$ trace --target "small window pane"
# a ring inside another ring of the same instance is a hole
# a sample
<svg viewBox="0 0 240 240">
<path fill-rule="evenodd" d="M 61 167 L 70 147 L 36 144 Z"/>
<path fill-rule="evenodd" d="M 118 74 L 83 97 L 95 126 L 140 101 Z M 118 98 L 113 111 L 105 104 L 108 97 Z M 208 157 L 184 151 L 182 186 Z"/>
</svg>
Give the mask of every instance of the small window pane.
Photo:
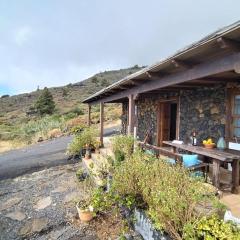
<svg viewBox="0 0 240 240">
<path fill-rule="evenodd" d="M 235 102 L 234 107 L 234 114 L 239 115 L 240 115 L 240 95 L 236 95 L 235 97 L 235 101 L 233 102 Z"/>
<path fill-rule="evenodd" d="M 234 128 L 234 136 L 236 137 L 240 137 L 240 128 Z"/>
<path fill-rule="evenodd" d="M 236 118 L 235 120 L 234 118 L 234 125 L 233 123 L 234 127 L 240 127 L 240 118 Z"/>
</svg>

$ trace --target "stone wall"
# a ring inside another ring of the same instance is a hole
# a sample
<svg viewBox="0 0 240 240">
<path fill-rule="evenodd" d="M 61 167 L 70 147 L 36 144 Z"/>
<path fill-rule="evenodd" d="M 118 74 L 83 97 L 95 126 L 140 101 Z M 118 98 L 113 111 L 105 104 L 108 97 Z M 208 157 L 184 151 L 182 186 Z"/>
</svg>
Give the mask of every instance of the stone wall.
<svg viewBox="0 0 240 240">
<path fill-rule="evenodd" d="M 157 113 L 159 101 L 161 99 L 167 99 L 171 97 L 175 97 L 179 95 L 175 92 L 170 93 L 158 94 L 157 96 L 153 94 L 152 97 L 147 97 L 139 99 L 136 103 L 137 107 L 137 134 L 138 138 L 142 141 L 145 137 L 148 130 L 149 131 L 151 132 L 151 136 L 150 143 L 154 145 L 154 144 L 158 143 L 156 142 L 157 134 Z"/>
<path fill-rule="evenodd" d="M 121 120 L 122 124 L 121 133 L 123 134 L 127 134 L 128 122 L 128 102 L 123 102 L 122 105 L 122 113 Z"/>
<path fill-rule="evenodd" d="M 216 141 L 217 141 L 219 137 L 225 135 L 225 126 L 226 122 L 225 118 L 226 112 L 226 105 L 225 100 L 226 96 L 225 87 L 221 86 L 213 89 L 207 88 L 188 91 L 182 91 L 180 95 L 180 129 L 179 133 L 180 139 L 185 140 L 190 135 L 194 129 L 197 133 L 198 139 L 202 141 L 204 139 L 211 137 Z"/>
<path fill-rule="evenodd" d="M 151 136 L 152 136 L 150 140 L 151 143 L 154 144 L 156 143 L 156 139 L 157 119 L 157 103 L 155 99 L 147 98 L 137 101 L 137 135 L 140 140 L 143 141 L 146 135 L 147 131 L 151 131 Z"/>
<path fill-rule="evenodd" d="M 226 111 L 226 105 L 225 101 L 226 97 L 226 93 L 225 86 L 220 86 L 217 88 L 202 88 L 194 90 L 182 90 L 180 93 L 180 120 L 179 135 L 180 139 L 186 141 L 188 137 L 192 134 L 192 131 L 196 131 L 200 141 L 209 137 L 212 137 L 216 142 L 219 137 L 225 135 L 225 127 L 226 121 L 225 117 Z M 136 101 L 137 109 L 137 135 L 140 141 L 145 139 L 147 131 L 151 131 L 151 144 L 156 144 L 157 130 L 157 107 L 160 99 L 166 99 L 170 97 L 179 96 L 177 93 L 166 93 L 164 94 L 154 95 L 146 97 L 142 97 Z M 127 133 L 128 103 L 123 103 L 122 130 L 123 135 Z"/>
</svg>

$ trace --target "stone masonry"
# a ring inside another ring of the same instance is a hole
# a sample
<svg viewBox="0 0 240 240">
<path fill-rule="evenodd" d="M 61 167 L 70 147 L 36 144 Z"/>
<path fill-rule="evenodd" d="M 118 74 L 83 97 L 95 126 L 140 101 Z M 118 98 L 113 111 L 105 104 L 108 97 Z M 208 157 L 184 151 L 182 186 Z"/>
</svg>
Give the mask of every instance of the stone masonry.
<svg viewBox="0 0 240 240">
<path fill-rule="evenodd" d="M 182 90 L 178 93 L 172 92 L 157 95 L 142 97 L 136 101 L 137 109 L 137 119 L 136 123 L 137 127 L 137 135 L 139 140 L 143 140 L 147 131 L 151 131 L 151 144 L 156 144 L 157 128 L 157 107 L 160 99 L 165 99 L 172 97 L 180 96 L 180 120 L 179 135 L 180 139 L 185 141 L 191 135 L 193 131 L 196 131 L 199 140 L 201 141 L 211 136 L 216 142 L 220 136 L 224 136 L 225 132 L 225 127 L 226 121 L 225 117 L 226 113 L 226 91 L 225 86 L 220 86 L 216 88 L 202 88 L 190 90 Z M 128 109 L 128 102 L 123 103 L 122 129 L 122 133 L 125 134 L 127 129 Z"/>
</svg>

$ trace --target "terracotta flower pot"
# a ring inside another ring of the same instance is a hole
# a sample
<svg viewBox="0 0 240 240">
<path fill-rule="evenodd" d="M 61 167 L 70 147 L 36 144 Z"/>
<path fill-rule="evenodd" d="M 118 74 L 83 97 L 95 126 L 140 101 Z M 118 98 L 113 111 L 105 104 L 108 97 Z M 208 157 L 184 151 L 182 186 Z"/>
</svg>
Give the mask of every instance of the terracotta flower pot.
<svg viewBox="0 0 240 240">
<path fill-rule="evenodd" d="M 82 222 L 88 222 L 92 220 L 93 218 L 93 212 L 87 209 L 82 209 L 77 206 L 76 207 L 78 212 L 79 218 Z"/>
</svg>

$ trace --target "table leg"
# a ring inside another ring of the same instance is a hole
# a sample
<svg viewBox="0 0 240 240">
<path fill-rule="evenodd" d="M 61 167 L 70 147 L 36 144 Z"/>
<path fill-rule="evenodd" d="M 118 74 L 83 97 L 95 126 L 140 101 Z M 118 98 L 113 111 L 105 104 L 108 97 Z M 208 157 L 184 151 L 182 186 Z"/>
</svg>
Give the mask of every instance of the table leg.
<svg viewBox="0 0 240 240">
<path fill-rule="evenodd" d="M 239 160 L 235 159 L 234 161 L 233 159 L 232 166 L 232 193 L 238 194 L 236 193 L 238 193 L 239 181 Z"/>
<path fill-rule="evenodd" d="M 213 159 L 213 185 L 217 188 L 221 187 L 220 186 L 220 163 L 217 159 Z"/>
<path fill-rule="evenodd" d="M 177 152 L 177 148 L 173 146 L 172 148 L 174 153 L 176 153 Z"/>
</svg>

